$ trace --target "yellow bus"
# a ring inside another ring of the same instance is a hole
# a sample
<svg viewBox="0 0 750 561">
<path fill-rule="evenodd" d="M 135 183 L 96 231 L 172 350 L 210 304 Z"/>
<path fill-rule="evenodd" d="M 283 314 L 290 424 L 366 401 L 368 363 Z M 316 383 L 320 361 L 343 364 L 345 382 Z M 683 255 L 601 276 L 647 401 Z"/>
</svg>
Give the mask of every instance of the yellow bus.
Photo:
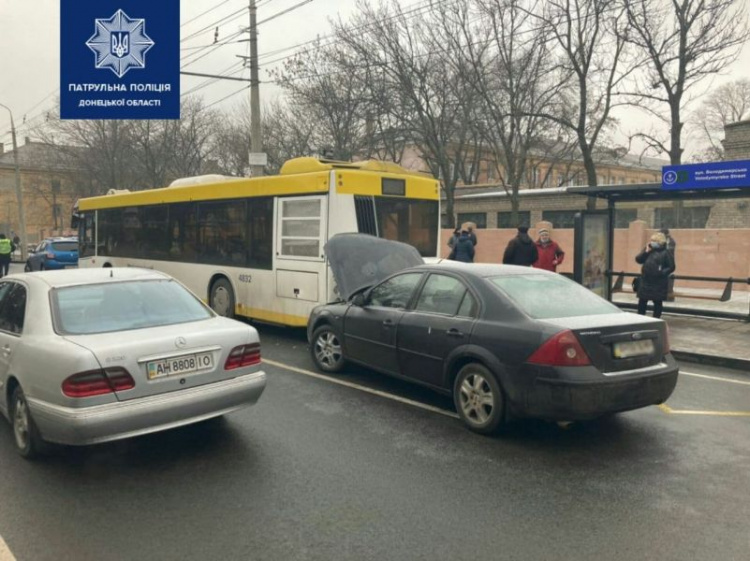
<svg viewBox="0 0 750 561">
<path fill-rule="evenodd" d="M 219 314 L 230 317 L 239 316 L 290 326 L 305 326 L 312 307 L 336 299 L 335 286 L 324 252 L 325 242 L 337 233 L 360 232 L 412 244 L 426 259 L 438 257 L 439 207 L 439 183 L 435 178 L 382 161 L 341 162 L 299 157 L 285 163 L 277 176 L 238 178 L 212 176 L 178 179 L 166 188 L 131 192 L 115 191 L 110 194 L 79 200 L 74 214 L 79 230 L 79 267 L 111 267 L 128 266 L 152 268 L 171 274 L 202 298 Z"/>
</svg>

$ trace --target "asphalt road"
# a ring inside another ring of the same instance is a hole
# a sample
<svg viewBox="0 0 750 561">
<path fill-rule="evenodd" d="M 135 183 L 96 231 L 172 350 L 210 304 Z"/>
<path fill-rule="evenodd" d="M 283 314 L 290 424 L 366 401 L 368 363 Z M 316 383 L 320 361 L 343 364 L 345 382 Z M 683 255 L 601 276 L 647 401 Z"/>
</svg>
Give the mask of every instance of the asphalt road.
<svg viewBox="0 0 750 561">
<path fill-rule="evenodd" d="M 518 422 L 503 435 L 491 438 L 470 434 L 455 417 L 449 400 L 363 369 L 353 369 L 330 380 L 315 374 L 302 332 L 259 325 L 269 382 L 259 404 L 218 421 L 127 441 L 81 449 L 58 449 L 41 463 L 28 463 L 14 453 L 10 426 L 0 423 L 0 534 L 17 560 L 216 559 L 299 560 L 531 559 L 535 560 L 714 559 L 747 561 L 750 552 L 750 376 L 686 364 L 675 394 L 665 408 L 649 408 L 567 428 L 540 422 Z"/>
</svg>

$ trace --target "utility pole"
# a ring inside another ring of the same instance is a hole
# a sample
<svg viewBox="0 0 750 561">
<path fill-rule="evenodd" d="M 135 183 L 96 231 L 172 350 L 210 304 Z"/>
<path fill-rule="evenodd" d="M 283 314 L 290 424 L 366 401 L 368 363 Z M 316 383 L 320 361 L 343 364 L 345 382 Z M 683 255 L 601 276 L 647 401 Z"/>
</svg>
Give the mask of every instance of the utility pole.
<svg viewBox="0 0 750 561">
<path fill-rule="evenodd" d="M 249 30 L 250 38 L 250 59 L 251 81 L 251 151 L 249 156 L 252 175 L 254 177 L 259 177 L 263 175 L 264 165 L 263 161 L 265 154 L 263 153 L 260 111 L 259 72 L 257 31 L 257 15 L 256 0 L 249 0 L 249 8 L 250 26 Z"/>
<path fill-rule="evenodd" d="M 0 106 L 6 109 L 10 115 L 11 125 L 12 142 L 14 155 L 15 179 L 15 185 L 18 209 L 20 228 L 21 251 L 22 261 L 25 262 L 27 257 L 27 238 L 24 206 L 22 189 L 21 185 L 20 170 L 18 156 L 18 150 L 15 126 L 12 111 L 6 106 L 0 103 Z"/>
</svg>

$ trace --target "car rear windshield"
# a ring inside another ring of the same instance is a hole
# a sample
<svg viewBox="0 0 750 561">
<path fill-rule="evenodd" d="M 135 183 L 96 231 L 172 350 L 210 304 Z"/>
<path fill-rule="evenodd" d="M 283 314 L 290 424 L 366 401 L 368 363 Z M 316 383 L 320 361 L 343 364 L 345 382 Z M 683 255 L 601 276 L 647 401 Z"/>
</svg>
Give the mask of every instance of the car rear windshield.
<svg viewBox="0 0 750 561">
<path fill-rule="evenodd" d="M 59 242 L 52 242 L 52 249 L 56 251 L 67 251 L 65 252 L 74 251 L 78 251 L 78 243 L 74 241 L 63 241 Z"/>
<path fill-rule="evenodd" d="M 600 315 L 620 312 L 620 309 L 577 283 L 561 275 L 543 274 L 527 274 L 493 277 L 488 280 L 504 293 L 524 312 L 529 316 L 536 319 L 545 319 L 592 315 Z"/>
<path fill-rule="evenodd" d="M 211 312 L 193 295 L 178 283 L 170 280 L 154 280 L 152 281 L 133 281 L 58 288 L 53 292 L 53 305 L 58 331 L 67 334 L 93 334 L 170 325 L 206 319 L 212 317 Z"/>
</svg>

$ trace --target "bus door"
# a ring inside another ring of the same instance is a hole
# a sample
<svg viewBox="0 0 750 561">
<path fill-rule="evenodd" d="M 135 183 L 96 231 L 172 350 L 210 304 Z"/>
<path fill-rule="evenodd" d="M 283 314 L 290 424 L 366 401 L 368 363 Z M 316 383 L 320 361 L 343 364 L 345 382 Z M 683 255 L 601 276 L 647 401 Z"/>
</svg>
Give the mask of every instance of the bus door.
<svg viewBox="0 0 750 561">
<path fill-rule="evenodd" d="M 307 317 L 313 306 L 326 301 L 327 291 L 327 273 L 324 254 L 325 236 L 327 229 L 328 198 L 325 194 L 314 196 L 282 197 L 277 198 L 276 251 L 275 269 L 276 277 L 276 298 L 281 308 L 280 313 Z"/>
</svg>

